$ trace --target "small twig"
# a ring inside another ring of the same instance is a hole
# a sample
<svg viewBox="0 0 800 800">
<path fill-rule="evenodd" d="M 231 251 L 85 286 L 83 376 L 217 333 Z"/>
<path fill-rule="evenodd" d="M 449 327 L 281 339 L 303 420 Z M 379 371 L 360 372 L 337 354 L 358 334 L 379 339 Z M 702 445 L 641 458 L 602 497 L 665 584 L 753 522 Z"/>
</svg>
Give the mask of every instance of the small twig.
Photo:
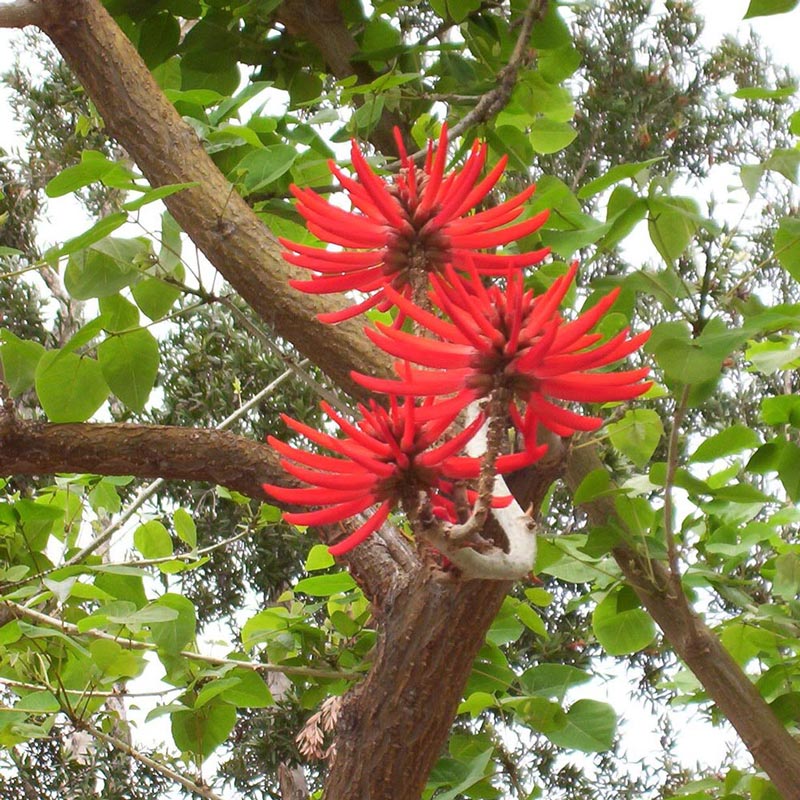
<svg viewBox="0 0 800 800">
<path fill-rule="evenodd" d="M 485 122 L 504 108 L 508 102 L 515 87 L 519 71 L 529 59 L 529 40 L 535 22 L 542 19 L 547 9 L 548 0 L 530 0 L 523 16 L 519 34 L 508 63 L 498 74 L 496 88 L 482 96 L 475 107 L 450 129 L 450 137 L 455 138 L 473 126 Z"/>
<path fill-rule="evenodd" d="M 296 666 L 288 666 L 218 657 L 187 651 L 180 651 L 177 655 L 190 660 L 197 661 L 214 666 L 233 666 L 257 672 L 278 672 L 288 675 L 329 679 L 341 679 L 354 680 L 363 676 L 359 672 Z M 52 627 L 72 636 L 86 636 L 90 638 L 112 641 L 127 649 L 154 652 L 158 650 L 156 644 L 133 639 L 125 639 L 120 636 L 93 629 L 81 632 L 76 625 L 19 604 L 13 601 L 2 601 L 14 616 L 28 619 L 34 622 Z"/>
<path fill-rule="evenodd" d="M 108 526 L 91 542 L 61 565 L 57 565 L 22 579 L 8 586 L 15 586 L 29 583 L 64 568 L 80 564 L 90 555 L 110 540 L 133 515 L 165 482 L 163 478 L 158 478 L 141 489 L 133 500 L 116 520 Z M 292 369 L 288 369 L 279 376 L 214 428 L 222 431 L 271 393 L 294 373 Z"/>
<path fill-rule="evenodd" d="M 679 558 L 674 531 L 672 493 L 677 466 L 678 456 L 678 439 L 682 422 L 687 406 L 690 388 L 687 384 L 683 390 L 682 394 L 674 413 L 668 446 L 667 461 L 667 469 L 665 483 L 665 495 L 663 512 L 665 533 L 671 577 L 674 581 L 678 581 L 680 577 L 679 568 Z"/>
<path fill-rule="evenodd" d="M 92 736 L 116 749 L 182 786 L 189 791 L 208 800 L 224 800 L 211 787 L 199 784 L 194 780 L 147 756 L 123 740 L 115 736 L 104 733 L 87 721 L 72 719 L 73 723 L 77 729 L 84 730 Z"/>
<path fill-rule="evenodd" d="M 454 543 L 465 543 L 479 535 L 483 529 L 490 510 L 495 482 L 495 469 L 506 428 L 508 399 L 505 392 L 496 389 L 488 402 L 488 419 L 486 425 L 485 445 L 478 482 L 478 495 L 470 517 L 465 523 L 452 527 L 447 534 Z"/>
<path fill-rule="evenodd" d="M 213 298 L 218 302 L 228 308 L 235 317 L 269 350 L 271 354 L 283 361 L 295 374 L 319 396 L 326 400 L 333 407 L 345 414 L 349 414 L 351 410 L 343 403 L 341 399 L 315 379 L 302 365 L 293 363 L 290 358 L 277 347 L 272 340 L 239 309 L 228 297 L 221 296 Z"/>
</svg>

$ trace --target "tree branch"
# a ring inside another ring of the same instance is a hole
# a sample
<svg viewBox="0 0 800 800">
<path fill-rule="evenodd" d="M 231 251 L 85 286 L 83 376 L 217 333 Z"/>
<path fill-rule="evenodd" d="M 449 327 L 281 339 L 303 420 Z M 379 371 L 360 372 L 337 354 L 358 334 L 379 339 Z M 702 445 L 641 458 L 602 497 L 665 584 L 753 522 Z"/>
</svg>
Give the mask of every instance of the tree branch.
<svg viewBox="0 0 800 800">
<path fill-rule="evenodd" d="M 0 28 L 22 28 L 30 25 L 39 26 L 42 22 L 44 17 L 42 8 L 40 4 L 29 0 L 17 0 L 7 4 L 0 4 Z"/>
<path fill-rule="evenodd" d="M 303 39 L 315 46 L 336 78 L 342 79 L 355 74 L 361 83 L 369 83 L 379 76 L 368 63 L 352 60 L 358 50 L 358 46 L 339 9 L 339 0 L 285 0 L 276 11 L 277 17 L 286 27 L 288 33 L 295 37 Z M 383 154 L 395 153 L 396 149 L 393 133 L 395 127 L 400 128 L 408 151 L 413 150 L 414 144 L 407 130 L 407 126 L 400 116 L 394 112 L 384 109 L 377 124 L 368 137 Z M 365 102 L 366 98 L 358 96 L 354 100 L 358 104 Z"/>
<path fill-rule="evenodd" d="M 519 71 L 530 59 L 529 41 L 535 22 L 543 18 L 547 10 L 548 0 L 530 0 L 524 13 L 518 37 L 508 63 L 498 74 L 496 88 L 483 95 L 474 108 L 455 124 L 450 130 L 450 137 L 455 138 L 476 125 L 486 122 L 502 110 L 508 102 L 515 87 Z"/>
<path fill-rule="evenodd" d="M 0 474 L 39 475 L 58 473 L 92 473 L 106 475 L 132 475 L 138 478 L 158 478 L 216 483 L 258 500 L 265 499 L 262 482 L 296 486 L 280 466 L 275 452 L 267 445 L 222 430 L 149 425 L 75 423 L 53 424 L 20 420 L 8 415 L 0 416 Z M 390 601 L 408 572 L 419 566 L 409 541 L 389 527 L 378 536 L 372 537 L 343 559 L 368 598 L 379 607 Z M 355 523 L 344 526 L 320 526 L 314 529 L 324 543 L 352 532 Z M 92 550 L 86 547 L 84 557 Z"/>
<path fill-rule="evenodd" d="M 349 371 L 355 364 L 368 373 L 389 375 L 386 361 L 361 334 L 361 322 L 352 321 L 334 326 L 320 324 L 315 315 L 342 307 L 343 302 L 299 292 L 288 286 L 288 279 L 306 273 L 289 265 L 281 258 L 279 244 L 208 156 L 192 128 L 179 115 L 154 80 L 137 51 L 97 0 L 40 0 L 44 15 L 39 27 L 51 38 L 97 107 L 111 135 L 126 149 L 153 187 L 195 181 L 197 185 L 172 195 L 164 201 L 174 217 L 203 253 L 264 321 L 357 397 L 365 397 L 367 393 L 350 379 Z"/>
<path fill-rule="evenodd" d="M 736 730 L 756 761 L 767 773 L 785 800 L 800 800 L 800 745 L 787 731 L 748 677 L 723 646 L 721 642 L 691 607 L 682 589 L 676 593 L 676 584 L 670 571 L 663 563 L 651 559 L 627 544 L 618 544 L 612 552 L 623 573 L 676 652 L 697 677 L 709 695 Z M 594 448 L 589 445 L 570 449 L 566 475 L 567 482 L 572 491 L 576 490 L 586 476 L 603 465 Z M 612 497 L 603 496 L 584 504 L 584 508 L 593 524 L 604 525 L 617 516 Z"/>
</svg>

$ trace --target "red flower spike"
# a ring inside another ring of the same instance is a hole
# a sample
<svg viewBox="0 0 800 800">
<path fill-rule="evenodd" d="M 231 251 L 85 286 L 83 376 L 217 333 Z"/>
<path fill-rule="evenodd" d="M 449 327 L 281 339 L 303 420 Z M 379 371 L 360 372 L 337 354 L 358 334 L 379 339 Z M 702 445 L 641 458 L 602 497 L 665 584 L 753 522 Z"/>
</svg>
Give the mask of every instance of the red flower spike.
<svg viewBox="0 0 800 800">
<path fill-rule="evenodd" d="M 478 476 L 481 460 L 457 455 L 486 421 L 480 416 L 455 436 L 441 443 L 441 437 L 459 412 L 459 407 L 437 408 L 430 399 L 415 407 L 415 399 L 408 397 L 401 403 L 393 395 L 388 411 L 373 401 L 369 407 L 359 406 L 362 417 L 356 424 L 346 420 L 325 403 L 321 406 L 345 435 L 338 439 L 285 416 L 284 420 L 292 429 L 338 455 L 332 456 L 309 453 L 268 436 L 268 441 L 282 455 L 281 464 L 288 474 L 305 483 L 305 487 L 292 488 L 263 483 L 265 492 L 279 502 L 300 506 L 323 506 L 317 510 L 284 513 L 285 520 L 300 525 L 332 524 L 362 513 L 379 502 L 380 507 L 350 535 L 329 549 L 334 556 L 346 553 L 371 535 L 403 499 L 426 493 L 435 507 L 445 502 L 436 499 L 441 493 L 448 494 L 451 480 Z M 529 448 L 525 454 L 499 459 L 499 471 L 509 471 L 530 463 L 541 455 L 540 449 Z M 508 501 L 499 497 L 494 504 L 501 505 Z"/>
<path fill-rule="evenodd" d="M 559 400 L 597 403 L 632 399 L 646 392 L 652 383 L 645 381 L 649 368 L 611 372 L 595 372 L 637 351 L 649 337 L 649 331 L 629 338 L 628 328 L 600 345 L 600 335 L 587 333 L 617 299 L 616 289 L 571 323 L 564 320 L 557 310 L 576 274 L 576 264 L 540 296 L 524 290 L 519 273 L 508 272 L 505 290 L 496 286 L 484 287 L 477 269 L 468 263 L 469 281 L 464 281 L 449 264 L 442 276 L 432 275 L 431 302 L 450 316 L 450 323 L 418 308 L 387 286 L 386 296 L 419 326 L 437 335 L 439 340 L 417 336 L 383 325 L 365 331 L 371 340 L 389 354 L 427 369 L 404 368 L 399 382 L 352 373 L 355 380 L 370 390 L 386 393 L 434 397 L 456 395 L 438 405 L 449 410 L 489 395 L 494 389 L 502 387 L 511 392 L 515 400 L 527 405 L 527 412 L 547 428 L 562 436 L 595 429 L 603 423 L 599 417 L 587 417 L 553 404 Z M 421 411 L 421 419 L 429 419 L 437 405 Z M 521 417 L 512 406 L 512 416 L 519 426 Z"/>
<path fill-rule="evenodd" d="M 425 166 L 420 170 L 409 157 L 397 136 L 402 170 L 387 180 L 375 175 L 354 141 L 350 152 L 355 178 L 344 175 L 333 163 L 330 167 L 350 199 L 353 210 L 348 212 L 330 203 L 310 189 L 291 186 L 298 212 L 306 219 L 309 230 L 324 242 L 348 249 L 334 252 L 281 239 L 287 262 L 314 272 L 310 280 L 291 280 L 290 284 L 301 291 L 323 294 L 356 290 L 371 295 L 365 300 L 344 310 L 319 316 L 324 322 L 336 322 L 351 318 L 376 305 L 383 310 L 392 306 L 385 290 L 388 285 L 408 298 L 413 270 L 442 273 L 448 263 L 458 263 L 471 255 L 478 274 L 503 276 L 510 270 L 538 264 L 550 250 L 546 248 L 523 254 L 501 255 L 476 251 L 504 245 L 535 232 L 546 221 L 549 211 L 511 225 L 522 213 L 524 204 L 534 191 L 534 186 L 492 208 L 469 215 L 493 188 L 504 171 L 505 157 L 481 180 L 488 150 L 487 144 L 475 142 L 462 168 L 445 176 L 447 154 L 447 128 L 444 124 L 436 150 L 430 141 Z"/>
</svg>

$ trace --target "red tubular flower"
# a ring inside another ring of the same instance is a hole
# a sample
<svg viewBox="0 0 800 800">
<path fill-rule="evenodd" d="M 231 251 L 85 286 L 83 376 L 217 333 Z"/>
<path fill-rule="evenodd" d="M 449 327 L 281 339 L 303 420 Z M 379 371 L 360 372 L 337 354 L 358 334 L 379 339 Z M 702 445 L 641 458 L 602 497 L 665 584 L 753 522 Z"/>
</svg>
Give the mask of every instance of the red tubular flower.
<svg viewBox="0 0 800 800">
<path fill-rule="evenodd" d="M 509 243 L 535 232 L 549 216 L 547 211 L 513 225 L 534 190 L 533 186 L 496 207 L 473 214 L 468 213 L 486 197 L 500 177 L 508 160 L 505 155 L 483 179 L 478 179 L 485 164 L 488 146 L 475 141 L 462 169 L 445 175 L 444 170 L 447 157 L 447 128 L 444 124 L 436 151 L 430 141 L 424 170 L 416 167 L 397 134 L 402 170 L 388 182 L 374 174 L 354 141 L 350 153 L 357 180 L 343 174 L 333 162 L 329 167 L 349 196 L 354 210 L 349 212 L 332 205 L 309 188 L 289 187 L 297 200 L 297 210 L 307 221 L 309 230 L 323 241 L 348 249 L 334 252 L 281 239 L 286 261 L 317 273 L 308 281 L 292 280 L 291 285 L 305 292 L 323 294 L 357 290 L 370 295 L 367 299 L 343 311 L 320 315 L 321 321 L 340 322 L 377 305 L 384 310 L 392 305 L 384 289 L 388 285 L 408 298 L 414 270 L 435 274 L 442 271 L 445 265 L 470 254 L 478 274 L 503 275 L 510 269 L 538 264 L 549 252 L 547 248 L 516 255 L 499 255 L 477 251 Z"/>
<path fill-rule="evenodd" d="M 308 488 L 289 488 L 263 483 L 264 491 L 279 502 L 303 506 L 325 506 L 315 511 L 284 513 L 285 520 L 300 525 L 332 524 L 364 512 L 379 502 L 379 508 L 353 533 L 330 548 L 331 554 L 338 556 L 350 551 L 378 529 L 401 500 L 416 498 L 419 492 L 427 493 L 435 509 L 448 506 L 453 480 L 477 477 L 481 460 L 457 455 L 485 422 L 480 416 L 463 430 L 442 444 L 435 445 L 454 418 L 454 413 L 433 415 L 433 419 L 420 423 L 414 398 L 406 398 L 402 406 L 393 396 L 388 410 L 371 401 L 369 408 L 359 406 L 363 419 L 354 424 L 341 417 L 325 402 L 320 405 L 342 431 L 344 438 L 336 438 L 283 415 L 283 419 L 289 427 L 341 457 L 310 453 L 290 446 L 271 436 L 267 440 L 283 457 L 280 463 L 290 475 L 308 484 Z M 506 472 L 528 465 L 544 451 L 531 445 L 524 453 L 498 458 L 498 471 Z M 511 498 L 494 498 L 494 506 L 507 504 Z"/>
<path fill-rule="evenodd" d="M 404 367 L 402 381 L 382 380 L 353 372 L 353 378 L 368 389 L 385 393 L 424 396 L 454 395 L 434 408 L 452 411 L 501 387 L 509 391 L 515 399 L 527 404 L 526 412 L 558 435 L 566 436 L 578 431 L 594 430 L 602 424 L 601 418 L 584 416 L 554 404 L 553 399 L 596 403 L 631 399 L 644 393 L 652 384 L 643 380 L 650 370 L 646 368 L 613 372 L 593 372 L 620 360 L 639 348 L 649 338 L 649 331 L 630 337 L 628 328 L 600 345 L 601 335 L 589 333 L 615 301 L 619 290 L 614 290 L 575 320 L 567 323 L 557 311 L 578 269 L 574 263 L 568 272 L 556 280 L 546 292 L 535 297 L 532 291 L 524 291 L 520 274 L 508 272 L 505 291 L 496 286 L 484 287 L 476 269 L 469 267 L 471 281 L 464 281 L 450 266 L 445 270 L 446 280 L 432 275 L 431 302 L 450 316 L 450 323 L 415 305 L 388 286 L 386 296 L 419 325 L 439 337 L 437 341 L 378 324 L 378 330 L 366 329 L 367 336 L 387 353 L 429 369 L 422 370 Z M 512 414 L 519 425 L 522 416 L 514 408 Z"/>
</svg>

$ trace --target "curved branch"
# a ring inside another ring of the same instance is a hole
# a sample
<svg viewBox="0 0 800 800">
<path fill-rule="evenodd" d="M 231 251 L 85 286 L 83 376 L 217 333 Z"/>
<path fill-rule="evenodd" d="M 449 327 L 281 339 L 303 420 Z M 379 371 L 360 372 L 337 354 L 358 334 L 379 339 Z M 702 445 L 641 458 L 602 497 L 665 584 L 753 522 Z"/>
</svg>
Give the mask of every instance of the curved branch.
<svg viewBox="0 0 800 800">
<path fill-rule="evenodd" d="M 180 116 L 154 80 L 138 53 L 98 0 L 40 0 L 44 15 L 39 26 L 53 41 L 82 84 L 104 120 L 111 135 L 126 149 L 153 187 L 182 183 L 198 184 L 166 198 L 167 208 L 201 251 L 264 321 L 357 397 L 367 393 L 350 379 L 349 370 L 357 365 L 363 371 L 389 375 L 387 364 L 361 334 L 361 323 L 353 321 L 332 327 L 318 322 L 316 314 L 341 308 L 341 302 L 299 292 L 288 286 L 288 279 L 304 272 L 289 265 L 282 259 L 277 241 L 212 161 L 192 128 Z"/>
<path fill-rule="evenodd" d="M 613 549 L 613 554 L 627 580 L 676 652 L 697 677 L 711 698 L 733 726 L 756 761 L 765 770 L 785 800 L 800 800 L 800 745 L 788 732 L 748 677 L 697 613 L 691 607 L 680 585 L 664 564 L 650 559 L 627 544 L 619 544 Z M 570 450 L 566 476 L 570 489 L 574 492 L 586 476 L 603 465 L 595 449 L 589 445 Z M 587 502 L 584 507 L 591 521 L 598 525 L 604 525 L 617 516 L 613 499 L 607 495 Z"/>
<path fill-rule="evenodd" d="M 34 475 L 64 472 L 112 475 L 133 475 L 139 478 L 157 478 L 212 482 L 254 498 L 263 499 L 262 482 L 286 480 L 276 455 L 267 445 L 224 431 L 209 429 L 191 429 L 169 426 L 122 424 L 69 423 L 59 424 L 16 420 L 11 424 L 4 424 L 0 429 L 0 473 Z"/>
<path fill-rule="evenodd" d="M 20 420 L 6 414 L 0 416 L 0 474 L 39 475 L 58 473 L 88 473 L 209 482 L 221 485 L 258 500 L 266 499 L 261 486 L 264 482 L 291 485 L 273 450 L 267 445 L 222 430 L 149 425 L 78 423 L 53 424 Z M 410 544 L 397 532 L 388 528 L 379 535 L 368 540 L 344 559 L 367 597 L 379 608 L 388 603 L 418 563 Z M 324 543 L 352 532 L 348 527 L 322 526 L 314 529 Z"/>
<path fill-rule="evenodd" d="M 0 4 L 0 28 L 22 28 L 30 25 L 39 26 L 43 20 L 43 12 L 40 4 L 26 0 L 15 0 L 15 2 L 4 4 Z"/>
</svg>

